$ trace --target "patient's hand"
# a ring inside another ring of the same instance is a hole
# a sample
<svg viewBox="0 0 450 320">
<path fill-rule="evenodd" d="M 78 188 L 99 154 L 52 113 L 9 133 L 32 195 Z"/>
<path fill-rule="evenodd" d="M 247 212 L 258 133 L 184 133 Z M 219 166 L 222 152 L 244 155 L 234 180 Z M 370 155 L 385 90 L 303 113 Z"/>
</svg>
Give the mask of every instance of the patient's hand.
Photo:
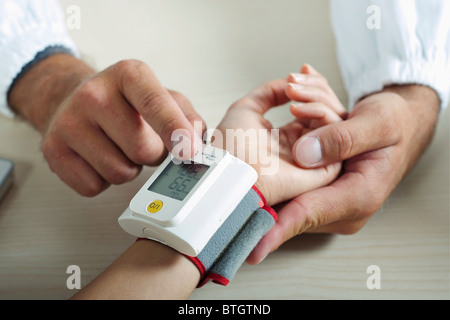
<svg viewBox="0 0 450 320">
<path fill-rule="evenodd" d="M 303 169 L 296 164 L 293 155 L 299 137 L 319 127 L 342 120 L 338 114 L 344 114 L 345 110 L 329 88 L 324 78 L 318 73 L 311 78 L 315 79 L 307 86 L 300 88 L 292 82 L 294 75 L 290 76 L 288 80 L 275 80 L 264 84 L 255 89 L 246 96 L 232 105 L 218 127 L 220 134 L 214 134 L 213 145 L 225 149 L 253 166 L 260 176 L 256 185 L 264 195 L 269 205 L 274 205 L 293 198 L 305 192 L 327 185 L 337 178 L 342 165 L 338 163 L 315 169 Z M 273 126 L 264 116 L 269 109 L 288 103 L 298 90 L 304 90 L 304 93 L 310 93 L 309 99 L 304 104 L 292 103 L 291 112 L 297 119 L 278 129 L 278 135 L 273 133 Z"/>
</svg>

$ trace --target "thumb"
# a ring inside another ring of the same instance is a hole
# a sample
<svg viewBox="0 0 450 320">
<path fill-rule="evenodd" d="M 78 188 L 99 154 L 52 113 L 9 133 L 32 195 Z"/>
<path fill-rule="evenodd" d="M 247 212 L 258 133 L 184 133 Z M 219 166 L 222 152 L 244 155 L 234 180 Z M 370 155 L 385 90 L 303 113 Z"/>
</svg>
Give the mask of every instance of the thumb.
<svg viewBox="0 0 450 320">
<path fill-rule="evenodd" d="M 305 135 L 297 141 L 293 147 L 293 156 L 298 165 L 305 168 L 315 168 L 347 160 L 363 153 L 379 149 L 397 143 L 398 141 L 395 128 L 391 125 L 392 121 L 387 119 L 378 113 L 374 115 L 368 110 L 364 110 L 346 120 L 325 126 L 320 128 Z"/>
</svg>

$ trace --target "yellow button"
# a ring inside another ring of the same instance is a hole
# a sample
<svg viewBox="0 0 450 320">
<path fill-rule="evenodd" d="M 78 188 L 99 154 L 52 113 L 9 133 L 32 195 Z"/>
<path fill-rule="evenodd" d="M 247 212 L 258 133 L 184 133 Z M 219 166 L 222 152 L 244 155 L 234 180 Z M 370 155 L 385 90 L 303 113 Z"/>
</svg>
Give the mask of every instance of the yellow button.
<svg viewBox="0 0 450 320">
<path fill-rule="evenodd" d="M 159 200 L 155 201 L 154 201 L 147 206 L 147 212 L 150 213 L 155 213 L 159 212 L 162 208 L 163 206 L 163 202 Z"/>
</svg>

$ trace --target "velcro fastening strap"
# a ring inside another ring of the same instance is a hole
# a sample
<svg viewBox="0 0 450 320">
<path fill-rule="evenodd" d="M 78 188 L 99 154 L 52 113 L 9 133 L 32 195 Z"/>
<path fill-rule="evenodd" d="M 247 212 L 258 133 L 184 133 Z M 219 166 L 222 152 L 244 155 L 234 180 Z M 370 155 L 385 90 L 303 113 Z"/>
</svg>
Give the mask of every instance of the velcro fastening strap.
<svg viewBox="0 0 450 320">
<path fill-rule="evenodd" d="M 197 257 L 187 257 L 194 263 L 201 273 L 201 280 L 198 286 L 199 288 L 209 281 L 226 286 L 232 279 L 242 264 L 261 239 L 274 225 L 277 219 L 277 214 L 272 208 L 268 206 L 263 196 L 257 188 L 253 187 L 229 217 L 214 235 L 202 251 Z"/>
</svg>

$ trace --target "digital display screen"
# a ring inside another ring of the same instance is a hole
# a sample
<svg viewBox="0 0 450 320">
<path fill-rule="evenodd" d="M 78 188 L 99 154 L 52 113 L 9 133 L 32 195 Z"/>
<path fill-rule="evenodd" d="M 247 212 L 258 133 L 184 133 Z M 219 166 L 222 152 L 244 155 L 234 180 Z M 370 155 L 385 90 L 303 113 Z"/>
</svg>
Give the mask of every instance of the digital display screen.
<svg viewBox="0 0 450 320">
<path fill-rule="evenodd" d="M 183 201 L 187 195 L 195 186 L 198 182 L 205 174 L 210 167 L 206 165 L 193 163 L 191 164 L 186 164 L 182 163 L 178 165 L 171 161 L 159 176 L 147 190 L 178 200 Z"/>
</svg>

